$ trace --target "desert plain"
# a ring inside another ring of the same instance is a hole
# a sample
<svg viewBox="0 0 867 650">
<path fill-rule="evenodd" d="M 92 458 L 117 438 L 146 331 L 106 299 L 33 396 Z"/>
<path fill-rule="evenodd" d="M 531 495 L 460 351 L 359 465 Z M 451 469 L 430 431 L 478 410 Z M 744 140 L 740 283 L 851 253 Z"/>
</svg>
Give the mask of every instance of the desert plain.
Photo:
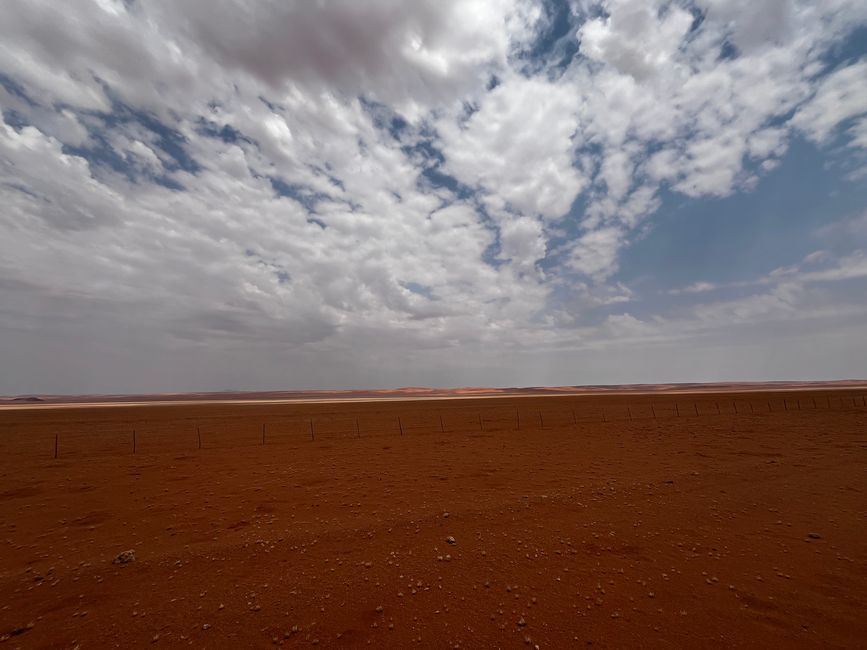
<svg viewBox="0 0 867 650">
<path fill-rule="evenodd" d="M 9 648 L 193 647 L 198 648 L 350 647 L 396 648 L 866 647 L 867 631 L 867 386 L 762 390 L 640 391 L 382 399 L 175 401 L 55 404 L 8 403 L 0 408 L 0 643 Z M 115 563 L 118 554 L 133 550 L 134 561 Z"/>
</svg>

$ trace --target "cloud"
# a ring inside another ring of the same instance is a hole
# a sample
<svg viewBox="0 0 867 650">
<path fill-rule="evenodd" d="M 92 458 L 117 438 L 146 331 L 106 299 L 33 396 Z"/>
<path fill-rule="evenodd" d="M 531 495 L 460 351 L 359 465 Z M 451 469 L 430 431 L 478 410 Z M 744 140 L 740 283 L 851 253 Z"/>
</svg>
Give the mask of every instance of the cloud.
<svg viewBox="0 0 867 650">
<path fill-rule="evenodd" d="M 589 59 L 610 65 L 619 72 L 629 75 L 639 81 L 671 65 L 681 42 L 688 32 L 694 19 L 689 12 L 673 4 L 668 5 L 663 12 L 657 3 L 643 0 L 613 0 L 605 4 L 608 13 L 608 17 L 589 20 L 582 25 L 577 34 L 580 41 L 580 52 Z"/>
<path fill-rule="evenodd" d="M 275 89 L 287 84 L 300 84 L 316 91 L 340 92 L 349 96 L 368 94 L 380 100 L 401 105 L 437 103 L 472 91 L 477 85 L 486 83 L 491 71 L 504 68 L 510 52 L 533 32 L 535 15 L 522 4 L 505 0 L 461 2 L 424 0 L 408 3 L 391 0 L 377 0 L 360 4 L 347 0 L 311 3 L 301 0 L 256 2 L 200 1 L 184 3 L 160 2 L 148 5 L 147 13 L 163 25 L 170 26 L 182 41 L 192 44 L 223 67 L 251 74 Z"/>
<path fill-rule="evenodd" d="M 463 122 L 446 119 L 439 122 L 436 127 L 442 139 L 446 170 L 467 185 L 478 187 L 483 191 L 483 200 L 491 215 L 498 219 L 507 218 L 509 212 L 552 220 L 564 216 L 587 181 L 572 164 L 573 138 L 577 137 L 579 97 L 571 87 L 541 79 L 529 79 L 515 75 L 507 78 L 483 97 L 478 108 Z"/>
<path fill-rule="evenodd" d="M 550 18 L 551 8 L 529 0 L 321 2 L 139 2 L 72 0 L 60 22 L 54 3 L 38 0 L 6 7 L 0 30 L 0 261 L 3 351 L 36 345 L 35 334 L 130 362 L 190 355 L 197 365 L 234 378 L 234 371 L 203 359 L 210 345 L 234 358 L 295 360 L 312 373 L 323 367 L 339 376 L 343 358 L 361 382 L 378 363 L 400 378 L 398 357 L 466 369 L 474 358 L 487 369 L 503 370 L 503 352 L 592 346 L 593 342 L 666 340 L 662 319 L 612 310 L 643 303 L 641 294 L 616 276 L 629 245 L 654 226 L 654 215 L 671 198 L 721 197 L 748 190 L 783 158 L 795 131 L 823 144 L 842 134 L 855 147 L 866 141 L 861 60 L 826 68 L 826 52 L 866 14 L 858 2 L 802 3 L 699 2 L 694 6 L 636 0 L 573 3 L 567 30 Z M 863 263 L 852 241 L 837 266 L 816 258 L 783 273 L 790 289 L 734 306 L 711 307 L 669 331 L 695 333 L 730 309 L 745 323 L 812 305 L 814 286 L 859 280 Z M 668 295 L 697 300 L 723 282 L 686 280 Z M 267 376 L 281 382 L 288 376 L 275 363 Z M 105 340 L 132 351 L 112 354 Z"/>
<path fill-rule="evenodd" d="M 698 281 L 700 282 L 695 282 L 682 288 L 677 288 L 669 290 L 668 293 L 674 295 L 684 294 L 703 293 L 715 290 L 718 286 L 712 282 Z"/>
<path fill-rule="evenodd" d="M 28 221 L 39 219 L 45 224 L 61 230 L 84 230 L 120 223 L 124 199 L 116 192 L 99 183 L 91 176 L 88 162 L 82 158 L 65 154 L 59 141 L 43 133 L 34 127 L 24 127 L 18 131 L 0 121 L 0 182 L 5 200 L 4 217 L 9 227 L 23 228 Z"/>
<path fill-rule="evenodd" d="M 546 249 L 545 238 L 541 224 L 538 220 L 528 217 L 522 217 L 504 223 L 500 230 L 501 257 L 512 263 L 518 272 L 524 274 L 534 272 L 535 263 L 545 257 Z"/>
<path fill-rule="evenodd" d="M 836 72 L 817 85 L 815 79 L 821 77 L 823 52 L 856 22 L 867 19 L 867 12 L 850 2 L 836 2 L 818 7 L 783 0 L 766 3 L 705 1 L 701 20 L 676 5 L 635 0 L 601 2 L 602 15 L 585 21 L 578 30 L 580 52 L 566 76 L 584 92 L 578 116 L 585 139 L 601 150 L 596 174 L 591 177 L 591 201 L 585 213 L 585 227 L 610 229 L 617 222 L 622 239 L 615 248 L 625 250 L 635 227 L 658 208 L 657 191 L 664 187 L 688 197 L 723 197 L 755 187 L 757 176 L 774 169 L 787 148 L 792 128 L 810 123 L 810 112 L 822 112 L 824 118 L 812 129 L 816 136 L 857 114 L 862 85 L 854 82 L 861 69 Z M 596 255 L 609 260 L 610 268 L 598 277 L 608 277 L 616 270 L 617 256 Z M 575 257 L 586 257 L 585 244 L 577 240 Z M 859 142 L 859 122 L 851 126 L 852 143 Z M 641 202 L 629 194 L 638 186 L 645 193 Z M 575 9 L 582 15 L 594 14 L 584 2 Z M 614 248 L 609 236 L 605 236 L 606 249 Z M 836 103 L 825 112 L 823 102 Z"/>
<path fill-rule="evenodd" d="M 591 230 L 579 238 L 576 245 L 572 248 L 568 264 L 573 269 L 589 276 L 604 279 L 614 271 L 618 253 L 624 239 L 623 231 L 614 227 Z"/>
<path fill-rule="evenodd" d="M 862 61 L 835 71 L 820 82 L 813 97 L 799 109 L 792 121 L 794 125 L 801 129 L 814 141 L 821 142 L 827 141 L 838 127 L 855 117 L 867 115 L 867 84 L 863 83 L 867 75 L 867 61 Z M 856 146 L 864 146 L 864 123 L 865 117 L 851 126 L 853 137 L 852 144 Z"/>
</svg>

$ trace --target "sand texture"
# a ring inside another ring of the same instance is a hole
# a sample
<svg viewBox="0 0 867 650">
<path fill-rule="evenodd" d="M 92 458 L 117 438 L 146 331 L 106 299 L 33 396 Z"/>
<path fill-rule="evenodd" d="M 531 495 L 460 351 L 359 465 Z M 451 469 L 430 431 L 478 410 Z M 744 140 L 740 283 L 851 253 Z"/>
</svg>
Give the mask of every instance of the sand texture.
<svg viewBox="0 0 867 650">
<path fill-rule="evenodd" d="M 9 648 L 194 647 L 223 648 L 300 647 L 450 648 L 701 647 L 864 647 L 867 632 L 867 390 L 825 390 L 535 396 L 379 401 L 168 404 L 0 407 L 0 636 Z"/>
</svg>

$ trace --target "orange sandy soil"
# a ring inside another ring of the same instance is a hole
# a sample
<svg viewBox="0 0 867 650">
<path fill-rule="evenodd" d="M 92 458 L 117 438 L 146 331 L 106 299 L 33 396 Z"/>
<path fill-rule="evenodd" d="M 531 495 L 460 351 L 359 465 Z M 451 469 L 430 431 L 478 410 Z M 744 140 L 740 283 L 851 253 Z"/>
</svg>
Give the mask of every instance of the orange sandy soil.
<svg viewBox="0 0 867 650">
<path fill-rule="evenodd" d="M 867 412 L 862 389 L 789 393 L 567 396 L 372 403 L 204 404 L 0 409 L 0 635 L 5 647 L 336 647 L 563 648 L 586 647 L 864 647 L 867 636 Z M 136 561 L 120 567 L 111 561 L 127 548 L 135 551 Z"/>
</svg>

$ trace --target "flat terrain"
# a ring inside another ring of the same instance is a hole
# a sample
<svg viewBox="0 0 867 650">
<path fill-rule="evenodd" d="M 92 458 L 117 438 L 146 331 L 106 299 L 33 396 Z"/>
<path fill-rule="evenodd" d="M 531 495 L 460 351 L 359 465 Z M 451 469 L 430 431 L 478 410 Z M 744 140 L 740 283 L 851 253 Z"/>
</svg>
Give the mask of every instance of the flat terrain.
<svg viewBox="0 0 867 650">
<path fill-rule="evenodd" d="M 865 647 L 867 628 L 867 391 L 861 389 L 776 392 L 619 394 L 293 403 L 198 403 L 0 408 L 0 635 L 5 647 L 360 647 L 515 648 L 634 647 Z M 111 560 L 131 548 L 136 561 L 120 566 Z"/>
</svg>

